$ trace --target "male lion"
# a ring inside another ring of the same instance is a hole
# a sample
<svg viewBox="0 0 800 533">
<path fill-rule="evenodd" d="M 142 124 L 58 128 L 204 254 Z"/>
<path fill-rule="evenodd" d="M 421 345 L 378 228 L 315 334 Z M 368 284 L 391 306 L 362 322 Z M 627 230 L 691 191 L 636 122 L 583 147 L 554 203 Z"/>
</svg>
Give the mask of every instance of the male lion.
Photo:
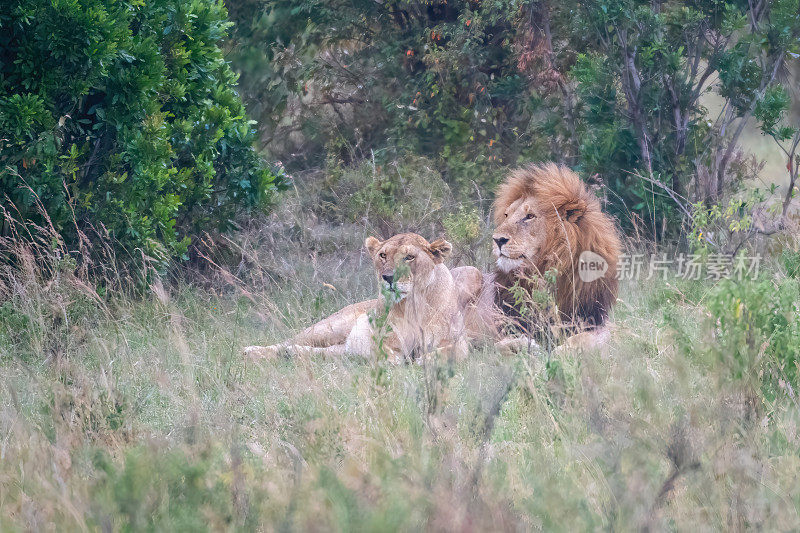
<svg viewBox="0 0 800 533">
<path fill-rule="evenodd" d="M 616 273 L 621 246 L 613 220 L 602 211 L 599 202 L 575 173 L 565 167 L 551 163 L 542 165 L 532 165 L 513 171 L 498 189 L 493 207 L 496 229 L 493 235 L 493 252 L 497 260 L 494 274 L 487 277 L 478 310 L 486 323 L 494 320 L 492 313 L 498 309 L 519 329 L 532 336 L 544 325 L 530 322 L 520 310 L 520 291 L 512 288 L 516 286 L 528 294 L 547 285 L 542 278 L 549 271 L 555 272 L 555 301 L 560 319 L 574 331 L 597 329 L 604 325 L 617 294 L 618 284 Z"/>
<path fill-rule="evenodd" d="M 470 267 L 460 269 L 458 286 L 444 262 L 452 248 L 449 242 L 440 238 L 430 243 L 418 234 L 406 233 L 393 236 L 384 242 L 372 236 L 366 239 L 365 245 L 372 258 L 379 281 L 385 289 L 379 298 L 349 306 L 312 326 L 293 338 L 279 344 L 265 347 L 253 346 L 245 348 L 245 353 L 253 357 L 269 357 L 284 351 L 295 354 L 304 353 L 338 356 L 347 353 L 367 356 L 375 354 L 379 347 L 394 361 L 413 360 L 422 355 L 439 350 L 459 358 L 465 356 L 468 348 L 467 340 L 464 335 L 464 312 L 479 292 L 481 275 L 477 269 Z M 388 308 L 385 323 L 381 327 L 380 313 Z"/>
</svg>

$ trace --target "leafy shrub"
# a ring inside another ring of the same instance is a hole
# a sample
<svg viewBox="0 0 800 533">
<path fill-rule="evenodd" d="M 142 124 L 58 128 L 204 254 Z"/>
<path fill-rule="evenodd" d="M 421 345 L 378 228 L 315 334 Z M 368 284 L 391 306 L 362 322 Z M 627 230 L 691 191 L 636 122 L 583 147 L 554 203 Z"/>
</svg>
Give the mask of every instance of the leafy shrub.
<svg viewBox="0 0 800 533">
<path fill-rule="evenodd" d="M 723 280 L 712 292 L 708 300 L 708 307 L 712 315 L 717 334 L 709 351 L 729 379 L 742 383 L 748 388 L 756 390 L 760 387 L 768 399 L 780 393 L 785 394 L 796 400 L 800 358 L 800 282 L 793 277 L 778 280 L 763 278 L 756 280 L 739 281 L 732 279 Z"/>
<path fill-rule="evenodd" d="M 482 221 L 477 210 L 465 207 L 462 204 L 457 210 L 450 213 L 443 219 L 443 224 L 446 234 L 454 243 L 454 244 L 468 246 L 474 245 L 482 234 Z"/>
<path fill-rule="evenodd" d="M 229 25 L 221 2 L 164 0 L 148 1 L 46 0 L 13 0 L 0 11 L 0 188 L 3 192 L 0 204 L 8 217 L 42 226 L 53 226 L 74 248 L 86 227 L 105 227 L 122 248 L 137 249 L 159 261 L 162 266 L 171 258 L 184 255 L 192 235 L 203 229 L 225 229 L 241 209 L 267 207 L 283 177 L 269 169 L 253 149 L 254 129 L 235 90 L 236 77 L 224 59 L 219 45 Z"/>
<path fill-rule="evenodd" d="M 761 205 L 766 197 L 766 193 L 758 189 L 754 189 L 731 198 L 724 204 L 706 204 L 699 202 L 692 205 L 692 216 L 688 235 L 689 243 L 693 251 L 706 258 L 713 251 L 730 254 L 737 250 L 752 236 L 753 226 L 753 213 L 757 206 Z"/>
<path fill-rule="evenodd" d="M 527 92 L 527 81 L 518 67 L 516 27 L 526 14 L 523 2 L 478 2 L 462 0 L 426 2 L 344 2 L 337 0 L 232 0 L 227 3 L 236 22 L 232 60 L 241 73 L 244 94 L 262 126 L 269 148 L 297 165 L 322 164 L 329 155 L 351 162 L 387 146 L 406 152 L 439 157 L 440 170 L 448 172 L 448 183 L 490 185 L 486 169 L 509 157 L 520 156 L 519 138 L 528 133 L 537 105 Z M 526 155 L 543 158 L 548 154 L 535 150 L 529 134 Z"/>
<path fill-rule="evenodd" d="M 450 0 L 374 2 L 348 2 L 340 0 L 228 0 L 236 23 L 232 60 L 242 74 L 244 92 L 261 121 L 263 138 L 274 152 L 306 164 L 321 164 L 330 154 L 351 162 L 390 147 L 434 158 L 447 183 L 473 193 L 472 184 L 489 191 L 497 165 L 515 165 L 522 161 L 552 159 L 575 167 L 586 177 L 595 177 L 609 189 L 609 210 L 623 221 L 634 220 L 651 235 L 677 236 L 693 202 L 718 203 L 737 185 L 731 167 L 744 124 L 759 113 L 774 121 L 787 98 L 774 88 L 785 59 L 798 53 L 796 3 L 788 0 L 754 4 L 733 1 L 647 2 L 640 0 L 607 0 L 548 2 Z M 703 96 L 713 89 L 726 100 L 725 112 L 715 119 L 704 106 Z M 695 179 L 702 168 L 707 179 Z"/>
</svg>

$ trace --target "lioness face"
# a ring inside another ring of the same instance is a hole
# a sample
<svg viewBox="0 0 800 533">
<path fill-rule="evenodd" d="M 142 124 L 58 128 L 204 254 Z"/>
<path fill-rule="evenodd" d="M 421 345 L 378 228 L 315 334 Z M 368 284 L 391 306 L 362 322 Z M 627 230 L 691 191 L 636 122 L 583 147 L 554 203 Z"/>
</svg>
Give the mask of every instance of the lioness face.
<svg viewBox="0 0 800 533">
<path fill-rule="evenodd" d="M 438 239 L 430 243 L 418 234 L 407 233 L 393 236 L 385 241 L 372 237 L 366 238 L 365 245 L 372 258 L 379 281 L 385 288 L 397 291 L 402 299 L 410 293 L 415 285 L 427 286 L 434 279 L 434 269 L 436 265 L 442 263 L 452 250 L 451 244 L 443 239 Z"/>
<path fill-rule="evenodd" d="M 521 198 L 508 206 L 504 213 L 504 220 L 497 228 L 493 236 L 493 252 L 496 258 L 497 267 L 504 272 L 509 272 L 529 266 L 535 265 L 547 238 L 547 227 L 545 213 L 541 206 L 532 198 Z"/>
</svg>

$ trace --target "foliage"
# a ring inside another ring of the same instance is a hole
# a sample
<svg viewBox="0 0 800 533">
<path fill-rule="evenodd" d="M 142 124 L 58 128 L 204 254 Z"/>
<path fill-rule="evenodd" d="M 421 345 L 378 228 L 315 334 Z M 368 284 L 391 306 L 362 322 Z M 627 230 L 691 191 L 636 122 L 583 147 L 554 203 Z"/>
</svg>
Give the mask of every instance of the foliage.
<svg viewBox="0 0 800 533">
<path fill-rule="evenodd" d="M 101 299 L 89 293 L 73 267 L 59 270 L 57 253 L 43 273 L 36 262 L 1 267 L 0 296 L 13 302 L 0 310 L 0 428 L 3 439 L 0 469 L 0 530 L 47 530 L 53 523 L 66 530 L 436 530 L 440 529 L 521 530 L 738 529 L 797 530 L 800 520 L 790 502 L 800 499 L 798 413 L 796 403 L 770 374 L 798 344 L 782 329 L 799 315 L 780 300 L 799 287 L 784 282 L 782 269 L 771 269 L 763 290 L 730 288 L 745 301 L 742 319 L 735 316 L 734 298 L 720 306 L 726 329 L 721 330 L 706 305 L 717 292 L 709 280 L 660 279 L 623 280 L 610 343 L 602 350 L 558 348 L 547 354 L 500 355 L 492 346 L 474 348 L 464 361 L 450 362 L 434 358 L 404 365 L 347 356 L 334 360 L 316 357 L 249 361 L 240 356 L 241 345 L 278 341 L 349 303 L 374 297 L 378 289 L 372 268 L 360 248 L 368 231 L 361 223 L 326 222 L 308 207 L 320 203 L 321 180 L 299 176 L 273 215 L 228 237 L 240 248 L 243 265 L 210 279 L 153 284 L 151 297 L 128 298 L 116 291 Z M 760 346 L 767 346 L 754 375 L 769 386 L 735 377 L 738 358 L 750 357 Z M 764 408 L 758 417 L 749 416 L 732 393 L 745 382 Z M 536 311 L 553 304 L 544 289 L 522 299 Z M 735 339 L 744 331 L 750 344 L 744 348 L 724 343 L 728 333 Z M 787 243 L 786 265 L 797 265 L 797 242 Z M 485 256 L 474 262 L 485 267 L 491 260 Z"/>
<path fill-rule="evenodd" d="M 20 358 L 19 342 L 0 340 L 0 432 L 3 436 L 3 459 L 0 463 L 0 530 L 46 530 L 53 523 L 66 530 L 418 530 L 458 528 L 487 530 L 700 529 L 796 530 L 800 522 L 791 502 L 799 498 L 797 407 L 786 394 L 778 394 L 760 417 L 749 420 L 729 394 L 734 380 L 724 359 L 704 360 L 701 355 L 718 330 L 704 320 L 710 284 L 706 281 L 656 279 L 625 282 L 608 351 L 560 348 L 545 356 L 499 354 L 491 348 L 477 348 L 463 361 L 426 360 L 419 364 L 396 365 L 350 357 L 247 361 L 237 353 L 241 345 L 280 339 L 343 305 L 376 294 L 372 270 L 357 250 L 363 231 L 350 225 L 352 245 L 321 252 L 282 224 L 291 215 L 314 217 L 286 204 L 262 233 L 233 236 L 259 259 L 247 267 L 270 278 L 288 267 L 293 278 L 239 291 L 229 281 L 205 291 L 199 283 L 166 285 L 147 298 L 112 297 L 107 301 L 68 311 L 61 350 Z M 79 288 L 65 278 L 17 278 L 17 313 L 42 324 L 54 291 L 73 301 Z M 688 350 L 679 350 L 661 316 L 668 313 L 686 330 Z M 767 314 L 751 332 L 754 347 L 770 340 Z M 323 293 L 321 308 L 313 306 L 323 279 L 337 288 Z M 19 323 L 19 316 L 1 315 L 5 330 Z M 339 236 L 341 223 L 314 229 Z M 277 313 L 284 321 L 264 317 L 265 309 Z"/>
<path fill-rule="evenodd" d="M 432 231 L 424 227 L 439 226 L 439 221 L 452 205 L 453 193 L 443 177 L 426 158 L 410 156 L 385 165 L 365 161 L 358 165 L 347 166 L 338 161 L 329 161 L 323 184 L 322 196 L 325 202 L 321 211 L 329 220 L 347 222 L 369 221 L 382 237 L 387 238 L 393 234 L 417 228 L 426 233 Z"/>
<path fill-rule="evenodd" d="M 728 175 L 734 148 L 746 120 L 774 94 L 775 70 L 781 67 L 786 53 L 797 49 L 800 24 L 786 13 L 797 9 L 779 1 L 745 5 L 739 2 L 716 1 L 655 3 L 626 0 L 597 0 L 567 4 L 565 16 L 570 16 L 570 49 L 592 51 L 579 55 L 573 72 L 582 106 L 579 110 L 585 128 L 580 145 L 580 162 L 586 173 L 597 173 L 606 178 L 625 206 L 653 223 L 653 233 L 658 233 L 656 222 L 666 218 L 672 227 L 688 213 L 688 203 L 719 201 L 737 185 Z M 716 89 L 727 104 L 717 120 L 713 121 L 701 101 L 702 94 Z M 712 169 L 708 183 L 691 182 L 706 166 Z M 736 134 L 728 141 L 726 132 L 738 119 Z M 718 76 L 719 83 L 708 82 Z"/>
<path fill-rule="evenodd" d="M 476 246 L 482 234 L 482 222 L 477 210 L 461 206 L 456 210 L 454 210 L 445 216 L 442 222 L 447 238 L 451 240 L 457 249 L 470 249 Z"/>
<path fill-rule="evenodd" d="M 169 259 L 185 255 L 191 236 L 203 230 L 227 228 L 239 211 L 267 206 L 282 178 L 266 166 L 251 146 L 256 135 L 234 86 L 237 78 L 225 61 L 219 46 L 229 25 L 221 2 L 161 0 L 151 2 L 80 0 L 14 0 L 0 11 L 0 201 L 6 216 L 41 227 L 50 226 L 65 237 L 72 250 L 81 247 L 82 234 L 89 227 L 104 228 L 118 245 L 132 254 L 135 248 L 164 265 Z"/>
<path fill-rule="evenodd" d="M 427 155 L 442 170 L 448 183 L 471 195 L 470 182 L 486 187 L 485 176 L 499 163 L 510 166 L 526 160 L 553 159 L 577 168 L 586 177 L 606 186 L 609 209 L 625 223 L 632 221 L 654 237 L 664 232 L 676 237 L 694 202 L 717 203 L 731 194 L 739 180 L 732 166 L 741 129 L 755 111 L 770 108 L 787 54 L 798 52 L 796 4 L 783 0 L 755 3 L 721 0 L 705 0 L 690 3 L 631 0 L 474 2 L 461 0 L 425 2 L 341 2 L 337 0 L 228 0 L 236 22 L 232 60 L 242 74 L 245 96 L 261 121 L 263 137 L 268 147 L 282 158 L 313 164 L 332 154 L 346 163 L 391 149 Z M 717 119 L 702 105 L 707 92 L 717 92 L 727 104 Z"/>
<path fill-rule="evenodd" d="M 800 251 L 786 249 L 781 252 L 781 257 L 788 276 L 794 278 L 800 278 Z"/>
<path fill-rule="evenodd" d="M 303 163 L 319 163 L 326 153 L 348 161 L 370 156 L 370 150 L 386 146 L 423 155 L 442 156 L 442 169 L 453 170 L 450 179 L 469 185 L 473 180 L 484 186 L 485 168 L 519 155 L 520 141 L 538 105 L 516 63 L 516 25 L 526 14 L 524 2 L 435 1 L 422 4 L 415 2 L 343 2 L 339 0 L 236 0 L 227 2 L 236 24 L 232 59 L 242 75 L 242 85 L 251 108 L 261 120 L 264 137 L 271 149 L 289 160 L 301 155 Z M 524 152 L 543 157 L 532 145 Z"/>
<path fill-rule="evenodd" d="M 754 189 L 746 193 L 729 198 L 726 204 L 718 203 L 708 205 L 702 202 L 698 202 L 692 205 L 691 222 L 687 237 L 689 241 L 692 251 L 706 257 L 712 252 L 718 252 L 732 254 L 739 250 L 751 235 L 754 230 L 753 212 L 757 206 L 764 202 L 767 194 L 759 189 Z"/>
<path fill-rule="evenodd" d="M 756 280 L 723 280 L 712 292 L 707 303 L 719 333 L 709 350 L 715 357 L 719 367 L 727 372 L 727 377 L 744 383 L 746 387 L 762 387 L 767 398 L 772 398 L 780 392 L 797 401 L 798 370 L 800 363 L 800 285 L 795 277 L 779 280 L 763 278 Z"/>
<path fill-rule="evenodd" d="M 798 195 L 797 184 L 800 173 L 800 154 L 798 150 L 800 146 L 800 128 L 787 124 L 787 117 L 791 104 L 791 100 L 786 90 L 782 87 L 768 87 L 763 97 L 757 102 L 753 113 L 763 133 L 770 136 L 786 157 L 786 168 L 788 175 L 786 190 L 783 200 L 779 208 L 780 212 L 777 225 L 778 229 L 784 229 L 791 202 Z"/>
</svg>

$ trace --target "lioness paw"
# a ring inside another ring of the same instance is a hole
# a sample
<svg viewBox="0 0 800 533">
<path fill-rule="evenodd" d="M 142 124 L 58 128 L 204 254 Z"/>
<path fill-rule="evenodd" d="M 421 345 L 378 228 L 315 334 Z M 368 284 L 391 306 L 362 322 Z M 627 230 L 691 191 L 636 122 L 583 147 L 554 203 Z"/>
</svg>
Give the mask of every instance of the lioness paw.
<svg viewBox="0 0 800 533">
<path fill-rule="evenodd" d="M 263 359 L 274 358 L 278 356 L 278 350 L 273 346 L 248 346 L 243 349 L 243 354 L 247 357 L 251 359 Z"/>
</svg>

